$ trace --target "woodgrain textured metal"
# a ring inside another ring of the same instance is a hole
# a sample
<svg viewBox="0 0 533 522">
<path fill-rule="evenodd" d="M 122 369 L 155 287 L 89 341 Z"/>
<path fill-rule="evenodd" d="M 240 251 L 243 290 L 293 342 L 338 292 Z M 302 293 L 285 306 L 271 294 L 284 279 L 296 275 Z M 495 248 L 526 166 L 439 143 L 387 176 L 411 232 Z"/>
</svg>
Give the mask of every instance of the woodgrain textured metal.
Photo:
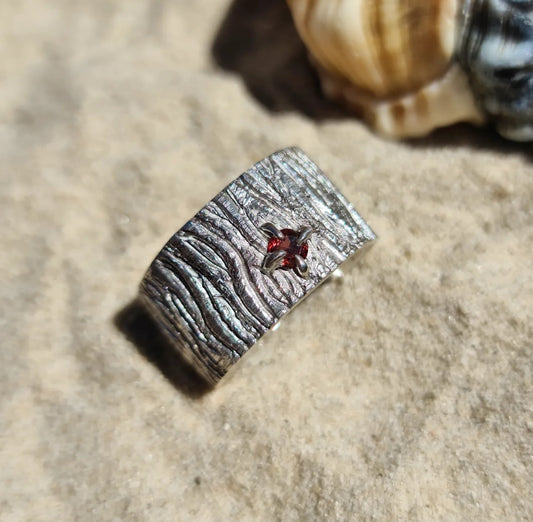
<svg viewBox="0 0 533 522">
<path fill-rule="evenodd" d="M 375 237 L 371 229 L 314 163 L 298 148 L 288 148 L 275 153 L 255 165 L 224 189 L 173 236 L 154 260 L 141 284 L 141 295 L 151 313 L 175 345 L 204 377 L 214 383 L 266 332 L 285 314 L 321 283 L 344 261 Z M 266 254 L 267 240 L 261 226 L 269 222 L 280 228 L 299 229 L 310 226 L 314 232 L 309 240 L 308 279 L 300 278 L 294 271 L 276 270 L 269 274 L 260 268 Z"/>
</svg>

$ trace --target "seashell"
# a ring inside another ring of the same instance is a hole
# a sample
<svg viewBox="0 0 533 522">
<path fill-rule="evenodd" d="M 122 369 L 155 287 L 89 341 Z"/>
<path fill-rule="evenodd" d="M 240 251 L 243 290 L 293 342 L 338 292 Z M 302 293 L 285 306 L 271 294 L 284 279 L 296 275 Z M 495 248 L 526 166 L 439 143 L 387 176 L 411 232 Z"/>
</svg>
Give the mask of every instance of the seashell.
<svg viewBox="0 0 533 522">
<path fill-rule="evenodd" d="M 367 120 L 379 132 L 390 137 L 412 137 L 425 135 L 436 128 L 463 121 L 480 124 L 486 121 L 495 122 L 501 133 L 514 139 L 532 139 L 533 83 L 531 71 L 533 57 L 532 0 L 287 0 L 299 33 L 308 48 L 320 75 L 323 89 L 327 96 L 341 100 Z M 510 76 L 515 83 L 514 87 L 506 88 L 505 83 Z"/>
<path fill-rule="evenodd" d="M 507 138 L 519 141 L 533 141 L 533 0 L 464 0 L 459 18 L 459 32 L 457 48 L 457 55 L 461 65 L 468 75 L 472 89 L 479 104 L 500 133 Z"/>
</svg>

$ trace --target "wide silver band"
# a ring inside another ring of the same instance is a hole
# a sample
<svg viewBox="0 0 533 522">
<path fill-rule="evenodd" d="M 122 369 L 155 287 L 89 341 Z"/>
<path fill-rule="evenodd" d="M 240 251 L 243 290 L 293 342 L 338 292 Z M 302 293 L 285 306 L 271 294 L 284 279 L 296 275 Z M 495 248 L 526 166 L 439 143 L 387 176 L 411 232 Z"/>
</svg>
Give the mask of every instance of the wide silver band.
<svg viewBox="0 0 533 522">
<path fill-rule="evenodd" d="M 288 148 L 275 153 L 255 165 L 230 184 L 202 209 L 171 238 L 152 263 L 141 284 L 140 295 L 151 314 L 173 343 L 200 374 L 213 383 L 217 382 L 247 351 L 255 342 L 299 302 L 319 285 L 349 257 L 375 238 L 374 233 L 350 204 L 311 160 L 298 148 Z M 283 255 L 278 252 L 268 258 L 269 238 L 277 230 L 290 229 L 298 232 L 308 248 L 307 257 L 297 256 L 294 269 L 280 267 Z"/>
</svg>

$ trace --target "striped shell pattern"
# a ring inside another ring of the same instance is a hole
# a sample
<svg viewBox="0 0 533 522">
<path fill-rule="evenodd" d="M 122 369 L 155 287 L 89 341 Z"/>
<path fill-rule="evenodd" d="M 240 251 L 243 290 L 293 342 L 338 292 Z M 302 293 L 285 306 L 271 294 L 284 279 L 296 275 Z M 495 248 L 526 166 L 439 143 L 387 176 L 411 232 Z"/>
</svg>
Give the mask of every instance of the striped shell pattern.
<svg viewBox="0 0 533 522">
<path fill-rule="evenodd" d="M 287 0 L 297 27 L 320 74 L 323 89 L 329 97 L 340 100 L 362 116 L 381 134 L 393 137 L 423 136 L 436 128 L 463 121 L 479 124 L 486 122 L 493 123 L 501 134 L 511 139 L 524 141 L 533 140 L 533 0 Z"/>
</svg>

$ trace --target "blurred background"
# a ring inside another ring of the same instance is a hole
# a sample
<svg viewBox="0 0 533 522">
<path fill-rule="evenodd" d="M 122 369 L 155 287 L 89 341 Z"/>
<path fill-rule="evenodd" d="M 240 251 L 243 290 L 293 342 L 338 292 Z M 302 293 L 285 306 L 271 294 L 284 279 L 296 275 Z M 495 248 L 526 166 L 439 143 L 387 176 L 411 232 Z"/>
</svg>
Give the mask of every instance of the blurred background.
<svg viewBox="0 0 533 522">
<path fill-rule="evenodd" d="M 0 519 L 7 520 L 525 520 L 533 517 L 531 492 L 533 301 L 533 154 L 529 145 L 504 141 L 493 130 L 458 124 L 417 140 L 389 141 L 376 136 L 365 124 L 322 96 L 318 78 L 283 0 L 48 0 L 0 1 L 0 264 L 1 282 L 0 341 Z M 316 161 L 377 232 L 380 241 L 339 284 L 326 285 L 283 321 L 281 329 L 260 343 L 214 391 L 206 391 L 165 347 L 147 319 L 132 304 L 145 269 L 167 239 L 197 210 L 245 169 L 274 150 L 297 144 Z"/>
</svg>

